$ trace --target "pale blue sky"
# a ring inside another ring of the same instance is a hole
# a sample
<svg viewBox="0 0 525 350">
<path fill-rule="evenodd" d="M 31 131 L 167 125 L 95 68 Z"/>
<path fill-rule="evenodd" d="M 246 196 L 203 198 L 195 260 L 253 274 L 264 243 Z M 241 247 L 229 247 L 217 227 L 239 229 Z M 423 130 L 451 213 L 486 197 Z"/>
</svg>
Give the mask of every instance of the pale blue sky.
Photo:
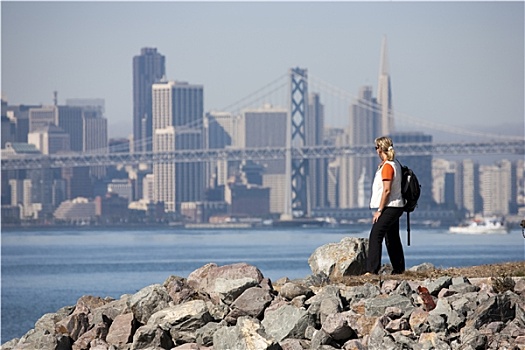
<svg viewBox="0 0 525 350">
<path fill-rule="evenodd" d="M 132 129 L 132 57 L 140 53 L 141 47 L 155 47 L 166 57 L 167 78 L 204 85 L 206 111 L 226 107 L 262 87 L 297 66 L 308 69 L 309 74 L 356 96 L 360 86 L 370 84 L 376 89 L 382 37 L 387 35 L 395 113 L 433 122 L 455 126 L 476 125 L 485 130 L 501 124 L 515 126 L 507 129 L 511 134 L 523 133 L 524 113 L 524 2 L 216 2 L 11 2 L 1 1 L 2 58 L 2 93 L 10 104 L 51 104 L 54 90 L 58 91 L 59 104 L 64 104 L 67 98 L 104 98 L 111 136 L 128 136 Z M 327 124 L 338 126 L 346 125 L 347 119 L 328 116 Z"/>
</svg>

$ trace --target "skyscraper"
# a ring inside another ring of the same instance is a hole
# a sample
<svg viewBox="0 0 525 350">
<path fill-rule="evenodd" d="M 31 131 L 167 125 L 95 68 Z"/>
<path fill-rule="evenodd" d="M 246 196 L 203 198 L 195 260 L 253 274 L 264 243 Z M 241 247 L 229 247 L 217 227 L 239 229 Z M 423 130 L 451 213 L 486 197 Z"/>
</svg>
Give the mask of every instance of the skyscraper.
<svg viewBox="0 0 525 350">
<path fill-rule="evenodd" d="M 152 116 L 153 138 L 153 151 L 160 152 L 170 152 L 181 150 L 202 149 L 204 144 L 202 126 L 204 104 L 203 85 L 194 85 L 183 82 L 170 81 L 153 84 L 152 89 Z M 179 210 L 182 202 L 202 201 L 204 195 L 205 182 L 204 171 L 204 164 L 200 162 L 189 162 L 176 164 L 174 161 L 153 164 L 154 186 L 154 202 L 164 202 L 166 212 L 174 212 Z"/>
<path fill-rule="evenodd" d="M 242 131 L 240 133 L 238 143 L 241 147 L 249 148 L 264 147 L 285 147 L 286 141 L 287 110 L 282 108 L 277 108 L 270 105 L 266 105 L 261 108 L 257 109 L 244 110 L 241 118 Z M 266 160 L 260 163 L 265 168 L 263 176 L 263 187 L 270 187 L 270 212 L 282 214 L 285 210 L 284 206 L 285 200 L 286 183 L 285 162 L 284 158 L 275 160 Z"/>
<path fill-rule="evenodd" d="M 342 208 L 357 208 L 367 207 L 369 198 L 371 182 L 375 172 L 375 165 L 377 165 L 377 157 L 357 157 L 341 156 L 339 160 L 339 206 Z M 370 145 L 372 148 L 374 140 L 380 132 L 381 116 L 380 112 L 377 107 L 377 102 L 373 95 L 372 86 L 364 86 L 360 88 L 358 98 L 350 107 L 350 115 L 349 126 L 343 135 L 341 135 L 337 142 L 338 146 L 350 145 L 355 146 Z"/>
<path fill-rule="evenodd" d="M 160 80 L 165 74 L 165 57 L 157 52 L 157 48 L 141 48 L 141 54 L 133 57 L 133 136 L 135 147 L 132 151 L 151 151 L 152 125 L 152 85 Z"/>
<path fill-rule="evenodd" d="M 381 112 L 381 122 L 380 135 L 376 136 L 382 136 L 389 135 L 394 132 L 394 124 L 393 113 L 392 96 L 391 83 L 388 64 L 387 51 L 387 45 L 386 36 L 385 36 L 382 43 L 380 65 L 380 70 L 378 84 L 377 100 L 380 106 Z"/>
</svg>

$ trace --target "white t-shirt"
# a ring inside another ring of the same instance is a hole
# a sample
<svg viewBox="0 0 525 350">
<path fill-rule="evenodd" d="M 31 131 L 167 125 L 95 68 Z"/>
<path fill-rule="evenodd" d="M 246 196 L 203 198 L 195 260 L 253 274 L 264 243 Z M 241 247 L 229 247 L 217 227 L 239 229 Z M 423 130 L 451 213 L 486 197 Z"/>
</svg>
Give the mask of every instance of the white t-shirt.
<svg viewBox="0 0 525 350">
<path fill-rule="evenodd" d="M 382 168 L 385 164 L 389 164 L 393 167 L 394 171 L 394 175 L 393 180 L 391 186 L 391 190 L 389 198 L 389 201 L 386 206 L 389 207 L 404 207 L 404 200 L 401 193 L 401 168 L 398 162 L 392 161 L 386 161 L 382 166 L 378 168 L 375 174 L 372 186 L 372 194 L 370 202 L 370 208 L 379 208 L 380 203 L 383 190 Z"/>
</svg>

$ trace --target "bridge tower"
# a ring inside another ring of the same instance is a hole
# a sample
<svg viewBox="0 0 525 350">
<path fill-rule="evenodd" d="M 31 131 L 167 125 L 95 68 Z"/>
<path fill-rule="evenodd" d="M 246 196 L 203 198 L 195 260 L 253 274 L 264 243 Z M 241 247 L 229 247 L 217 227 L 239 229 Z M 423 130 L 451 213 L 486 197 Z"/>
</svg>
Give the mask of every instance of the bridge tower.
<svg viewBox="0 0 525 350">
<path fill-rule="evenodd" d="M 302 147 L 306 146 L 305 122 L 307 118 L 308 96 L 308 92 L 307 69 L 302 69 L 297 67 L 289 69 L 290 89 L 286 141 L 286 179 L 285 210 L 282 218 L 288 219 L 292 218 L 292 212 L 299 212 L 305 214 L 309 214 L 309 210 L 307 200 L 307 181 L 308 159 L 292 159 L 292 147 Z"/>
</svg>

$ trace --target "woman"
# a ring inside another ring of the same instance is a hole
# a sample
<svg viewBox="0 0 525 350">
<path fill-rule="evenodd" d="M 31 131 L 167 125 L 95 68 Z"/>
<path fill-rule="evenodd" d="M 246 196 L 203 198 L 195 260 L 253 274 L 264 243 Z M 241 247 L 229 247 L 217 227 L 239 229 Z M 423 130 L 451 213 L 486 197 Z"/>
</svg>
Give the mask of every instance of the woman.
<svg viewBox="0 0 525 350">
<path fill-rule="evenodd" d="M 376 138 L 375 143 L 376 151 L 381 161 L 376 172 L 373 182 L 372 189 L 372 194 L 370 202 L 370 208 L 377 210 L 373 213 L 372 226 L 369 239 L 369 246 L 367 268 L 368 274 L 378 274 L 381 265 L 382 245 L 383 239 L 385 239 L 387 250 L 393 269 L 393 274 L 399 274 L 404 272 L 405 268 L 404 254 L 399 232 L 399 219 L 403 212 L 404 201 L 401 194 L 401 168 L 399 162 L 395 162 L 395 153 L 392 140 L 388 137 L 382 137 Z"/>
</svg>

